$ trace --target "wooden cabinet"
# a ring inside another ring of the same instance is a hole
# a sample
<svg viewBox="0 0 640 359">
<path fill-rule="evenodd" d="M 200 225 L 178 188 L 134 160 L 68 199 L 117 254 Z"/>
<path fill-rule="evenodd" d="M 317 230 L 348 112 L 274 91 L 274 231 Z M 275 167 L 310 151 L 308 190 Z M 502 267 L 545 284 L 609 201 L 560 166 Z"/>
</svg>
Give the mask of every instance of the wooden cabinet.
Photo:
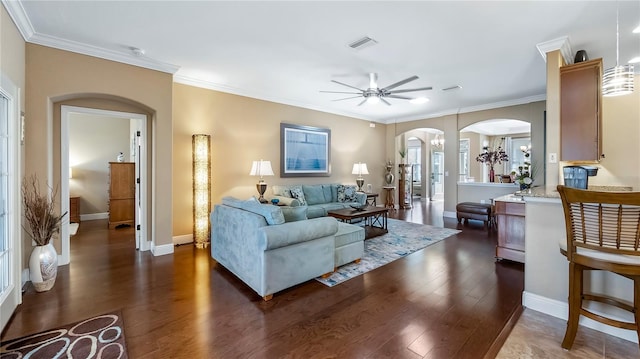
<svg viewBox="0 0 640 359">
<path fill-rule="evenodd" d="M 496 258 L 501 259 L 507 259 L 523 263 L 525 259 L 525 201 L 520 201 L 516 202 L 495 200 L 495 213 L 498 229 L 498 243 L 496 247 Z"/>
<path fill-rule="evenodd" d="M 74 196 L 70 197 L 69 214 L 69 222 L 72 223 L 80 223 L 80 207 L 79 209 L 80 203 L 80 197 Z"/>
<path fill-rule="evenodd" d="M 109 228 L 114 228 L 119 225 L 129 225 L 133 226 L 135 222 L 135 163 L 129 162 L 110 162 L 109 181 Z"/>
<path fill-rule="evenodd" d="M 400 164 L 399 167 L 400 171 L 399 186 L 399 207 L 403 209 L 408 209 L 412 208 L 411 200 L 412 200 L 412 164 Z"/>
<path fill-rule="evenodd" d="M 602 155 L 602 131 L 601 106 L 602 58 L 566 66 L 560 68 L 560 137 L 561 142 L 560 159 L 564 161 L 599 161 Z"/>
</svg>

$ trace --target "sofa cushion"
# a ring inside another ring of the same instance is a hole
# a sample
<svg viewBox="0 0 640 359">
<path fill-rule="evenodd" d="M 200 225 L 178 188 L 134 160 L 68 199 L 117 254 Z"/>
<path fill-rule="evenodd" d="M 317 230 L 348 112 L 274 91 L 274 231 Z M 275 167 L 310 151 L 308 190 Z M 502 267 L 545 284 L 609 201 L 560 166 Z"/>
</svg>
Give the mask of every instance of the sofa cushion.
<svg viewBox="0 0 640 359">
<path fill-rule="evenodd" d="M 338 185 L 337 188 L 337 196 L 338 202 L 357 202 L 356 190 L 356 186 L 350 185 Z"/>
<path fill-rule="evenodd" d="M 293 222 L 307 219 L 307 207 L 286 207 L 282 206 L 284 207 L 280 207 L 282 211 L 285 221 L 286 222 Z"/>
<path fill-rule="evenodd" d="M 281 224 L 285 223 L 285 219 L 281 209 L 279 206 L 275 206 L 268 204 L 262 204 L 254 200 L 254 201 L 248 200 L 250 201 L 243 201 L 242 204 L 241 209 L 254 213 L 261 215 L 264 217 L 269 225 L 274 225 Z"/>
<path fill-rule="evenodd" d="M 297 199 L 300 203 L 301 207 L 307 204 L 304 193 L 302 189 L 302 186 L 292 186 L 290 187 L 291 197 Z"/>
<path fill-rule="evenodd" d="M 289 186 L 277 185 L 273 185 L 271 186 L 273 194 L 277 196 L 281 196 L 285 197 L 292 198 L 291 193 Z"/>
<path fill-rule="evenodd" d="M 338 231 L 335 235 L 335 246 L 336 248 L 344 246 L 356 242 L 365 240 L 365 231 L 363 227 L 358 226 L 346 223 L 338 222 Z"/>
<path fill-rule="evenodd" d="M 306 207 L 307 209 L 307 217 L 310 219 L 314 218 L 327 216 L 327 212 L 323 206 L 324 205 L 313 205 L 315 206 Z"/>
<path fill-rule="evenodd" d="M 322 184 L 323 194 L 324 192 L 325 203 L 329 202 L 333 202 L 337 201 L 337 194 L 336 192 L 336 197 L 333 196 L 333 192 L 332 188 L 335 188 L 336 185 L 332 184 L 324 184 L 323 186 Z"/>
<path fill-rule="evenodd" d="M 305 202 L 309 205 L 313 205 L 328 202 L 325 197 L 322 185 L 302 185 L 302 189 L 304 193 Z"/>
</svg>

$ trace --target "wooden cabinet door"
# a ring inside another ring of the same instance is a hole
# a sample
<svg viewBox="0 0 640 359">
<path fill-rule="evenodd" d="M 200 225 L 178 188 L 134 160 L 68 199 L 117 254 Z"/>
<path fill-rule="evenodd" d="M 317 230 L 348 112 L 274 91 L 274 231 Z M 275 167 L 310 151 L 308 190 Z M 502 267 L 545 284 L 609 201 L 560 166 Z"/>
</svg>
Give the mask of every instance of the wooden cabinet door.
<svg viewBox="0 0 640 359">
<path fill-rule="evenodd" d="M 109 189 L 109 228 L 113 228 L 121 224 L 134 225 L 135 219 L 135 163 L 129 162 L 110 162 Z"/>
<path fill-rule="evenodd" d="M 560 71 L 560 130 L 561 144 L 560 159 L 564 161 L 596 161 L 600 160 L 602 152 L 601 95 L 602 59 L 598 59 L 562 67 Z"/>
<path fill-rule="evenodd" d="M 502 258 L 524 263 L 525 251 L 525 203 L 520 203 L 501 201 L 496 201 L 495 206 L 496 214 L 496 218 L 498 226 L 498 243 L 496 247 L 496 257 L 502 260 Z"/>
</svg>

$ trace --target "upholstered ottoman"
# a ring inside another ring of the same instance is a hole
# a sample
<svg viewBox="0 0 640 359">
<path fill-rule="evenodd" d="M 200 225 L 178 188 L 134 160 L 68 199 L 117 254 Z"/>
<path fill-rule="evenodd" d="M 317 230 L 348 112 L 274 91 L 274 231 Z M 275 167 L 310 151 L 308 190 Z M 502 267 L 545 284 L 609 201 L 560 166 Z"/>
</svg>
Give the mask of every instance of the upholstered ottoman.
<svg viewBox="0 0 640 359">
<path fill-rule="evenodd" d="M 345 264 L 356 261 L 357 263 L 361 259 L 364 253 L 364 244 L 365 232 L 363 227 L 346 223 L 338 222 L 338 231 L 335 235 L 335 266 L 336 268 Z"/>
<path fill-rule="evenodd" d="M 493 224 L 493 220 L 492 205 L 490 204 L 470 202 L 461 202 L 456 205 L 457 217 L 458 223 L 462 223 L 461 222 L 464 218 L 467 223 L 469 219 L 480 220 L 484 222 L 484 226 L 490 230 Z"/>
</svg>

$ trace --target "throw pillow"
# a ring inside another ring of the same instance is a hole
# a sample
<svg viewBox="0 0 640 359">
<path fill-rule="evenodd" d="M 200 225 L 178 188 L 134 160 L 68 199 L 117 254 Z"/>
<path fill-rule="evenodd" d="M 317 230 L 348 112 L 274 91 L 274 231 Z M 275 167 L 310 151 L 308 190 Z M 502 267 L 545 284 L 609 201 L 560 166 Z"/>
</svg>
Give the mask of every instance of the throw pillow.
<svg viewBox="0 0 640 359">
<path fill-rule="evenodd" d="M 297 199 L 300 203 L 301 207 L 302 206 L 308 205 L 305 199 L 304 193 L 301 186 L 292 186 L 291 188 L 290 186 L 291 197 Z"/>
<path fill-rule="evenodd" d="M 273 194 L 276 196 L 281 196 L 285 197 L 292 198 L 289 186 L 276 185 L 272 185 L 274 186 L 271 186 Z"/>
<path fill-rule="evenodd" d="M 285 222 L 292 222 L 296 221 L 305 220 L 307 219 L 307 207 L 286 207 L 282 206 L 281 209 L 284 216 Z"/>
<path fill-rule="evenodd" d="M 357 201 L 356 192 L 356 186 L 350 185 L 338 185 L 337 188 L 337 194 L 338 202 L 355 202 Z"/>
</svg>

